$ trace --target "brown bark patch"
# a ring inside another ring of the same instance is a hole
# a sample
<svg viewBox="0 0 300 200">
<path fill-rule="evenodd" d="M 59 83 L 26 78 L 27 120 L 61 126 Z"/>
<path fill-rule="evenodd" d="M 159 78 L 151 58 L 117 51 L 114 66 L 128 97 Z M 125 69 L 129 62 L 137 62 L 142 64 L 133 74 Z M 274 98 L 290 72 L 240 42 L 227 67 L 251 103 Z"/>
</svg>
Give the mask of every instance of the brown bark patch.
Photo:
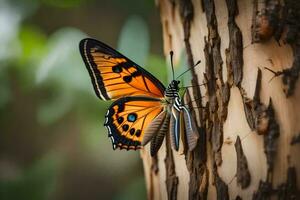
<svg viewBox="0 0 300 200">
<path fill-rule="evenodd" d="M 264 135 L 264 151 L 266 155 L 268 167 L 268 171 L 271 172 L 273 169 L 274 164 L 274 160 L 277 150 L 277 140 L 280 134 L 279 125 L 275 117 L 275 112 L 273 106 L 272 100 L 270 99 L 269 105 L 267 110 L 267 114 L 269 118 L 269 124 L 267 134 Z"/>
<path fill-rule="evenodd" d="M 252 199 L 255 200 L 269 200 L 272 193 L 274 193 L 274 191 L 273 191 L 271 183 L 262 181 L 260 181 L 257 191 L 254 192 Z"/>
<path fill-rule="evenodd" d="M 221 89 L 218 90 L 218 91 L 220 98 L 217 98 L 221 100 L 219 103 L 219 109 L 218 111 L 219 119 L 222 119 L 223 123 L 226 120 L 228 112 L 228 103 L 230 99 L 230 87 L 228 83 L 227 82 L 223 84 Z"/>
<path fill-rule="evenodd" d="M 293 95 L 296 83 L 298 79 L 300 70 L 300 37 L 298 36 L 296 43 L 293 49 L 294 56 L 294 60 L 291 68 L 282 70 L 282 75 L 283 73 L 282 81 L 284 85 L 283 89 L 287 97 Z M 298 34 L 300 35 L 299 32 Z M 299 30 L 300 32 L 300 29 Z"/>
<path fill-rule="evenodd" d="M 244 189 L 248 187 L 250 183 L 251 179 L 250 173 L 248 169 L 248 165 L 246 157 L 244 154 L 241 142 L 240 137 L 238 136 L 235 143 L 235 147 L 237 158 L 237 174 L 236 172 L 237 179 L 237 184 L 241 186 L 242 189 Z"/>
<path fill-rule="evenodd" d="M 290 145 L 294 145 L 298 143 L 300 143 L 300 134 L 296 135 L 292 138 L 292 139 L 290 143 Z"/>
<path fill-rule="evenodd" d="M 277 199 L 282 200 L 294 200 L 299 199 L 300 195 L 300 192 L 297 186 L 297 176 L 295 167 L 289 167 L 287 170 L 287 178 L 286 182 L 281 184 L 276 188 L 272 188 L 272 184 L 270 182 L 266 181 L 267 182 L 260 181 L 258 189 L 253 195 L 253 200 L 267 200 L 272 198 L 273 197 L 277 196 L 276 200 Z"/>
<path fill-rule="evenodd" d="M 228 186 L 219 176 L 217 171 L 217 167 L 214 163 L 213 175 L 214 173 L 214 183 L 216 188 L 217 194 L 217 200 L 229 200 Z"/>
<path fill-rule="evenodd" d="M 157 175 L 159 171 L 158 163 L 158 159 L 157 154 L 152 157 L 151 170 L 155 175 Z"/>
<path fill-rule="evenodd" d="M 253 14 L 251 30 L 252 38 L 252 43 L 256 43 L 265 41 L 269 39 L 276 33 L 279 26 L 281 7 L 279 0 L 271 0 L 265 1 L 263 6 L 264 7 L 259 10 L 258 9 L 258 0 L 254 0 L 253 5 Z"/>
<path fill-rule="evenodd" d="M 256 84 L 255 90 L 254 94 L 253 99 L 248 98 L 246 93 L 244 89 L 240 86 L 240 90 L 242 97 L 244 106 L 244 110 L 246 118 L 246 119 L 251 130 L 256 130 L 258 134 L 262 135 L 266 134 L 268 130 L 270 117 L 267 112 L 267 107 L 261 102 L 260 98 L 260 94 L 261 84 L 262 74 L 260 69 L 258 69 Z"/>
<path fill-rule="evenodd" d="M 235 199 L 236 200 L 242 200 L 242 199 L 238 194 Z"/>
<path fill-rule="evenodd" d="M 277 191 L 278 193 L 278 199 L 283 200 L 287 199 L 290 200 L 295 200 L 300 198 L 300 192 L 297 187 L 297 178 L 296 169 L 293 167 L 289 167 L 287 173 L 287 178 L 286 183 L 282 184 L 279 186 Z"/>
<path fill-rule="evenodd" d="M 241 86 L 239 89 L 242 97 L 244 109 L 245 116 L 248 124 L 251 130 L 255 130 L 255 122 L 253 110 L 253 100 L 248 97 L 246 92 Z"/>
<path fill-rule="evenodd" d="M 291 67 L 287 69 L 285 69 L 280 73 L 284 76 L 282 76 L 282 82 L 284 86 L 283 89 L 287 97 L 293 95 L 295 87 L 295 85 L 298 79 L 300 71 L 300 28 L 299 24 L 300 16 L 300 2 L 298 1 L 289 0 L 285 0 L 284 5 L 282 9 L 282 17 L 280 23 L 279 23 L 281 26 L 280 30 L 285 30 L 284 32 L 285 34 L 284 41 L 291 45 L 293 49 L 294 59 L 293 63 Z M 282 31 L 278 34 L 281 35 Z"/>
<path fill-rule="evenodd" d="M 243 76 L 243 47 L 242 34 L 240 30 L 235 21 L 236 14 L 237 16 L 238 14 L 238 9 L 236 0 L 226 0 L 227 7 L 228 11 L 228 18 L 229 40 L 229 44 L 228 53 L 225 55 L 229 56 L 227 59 L 227 63 L 229 63 L 228 67 L 232 67 L 231 71 L 233 72 L 233 82 L 236 86 L 240 86 Z"/>
<path fill-rule="evenodd" d="M 188 62 L 190 67 L 194 66 L 194 62 L 192 53 L 191 46 L 189 41 L 190 35 L 191 24 L 194 17 L 194 8 L 192 3 L 191 0 L 178 0 L 179 10 L 183 26 L 184 36 L 184 41 L 186 49 L 187 56 Z M 191 67 L 191 71 L 193 75 L 196 74 L 194 69 L 192 68 Z"/>
<path fill-rule="evenodd" d="M 205 46 L 204 51 L 206 63 L 206 72 L 204 75 L 205 81 L 208 83 L 206 84 L 207 90 L 207 95 L 209 100 L 208 103 L 209 108 L 208 109 L 208 119 L 207 117 L 208 122 L 207 133 L 212 137 L 208 138 L 212 145 L 213 155 L 215 161 L 218 166 L 221 165 L 222 161 L 221 151 L 223 136 L 223 126 L 222 122 L 218 117 L 218 101 L 216 92 L 217 90 L 217 86 L 215 74 L 213 66 L 213 61 L 214 63 L 211 45 L 209 42 L 205 40 Z"/>
<path fill-rule="evenodd" d="M 216 115 L 215 116 L 213 120 L 213 124 L 214 124 L 212 129 L 211 136 L 212 149 L 214 154 L 215 161 L 218 167 L 219 166 L 220 166 L 222 162 L 221 149 L 221 148 L 223 144 L 223 123 L 221 123 Z"/>
</svg>

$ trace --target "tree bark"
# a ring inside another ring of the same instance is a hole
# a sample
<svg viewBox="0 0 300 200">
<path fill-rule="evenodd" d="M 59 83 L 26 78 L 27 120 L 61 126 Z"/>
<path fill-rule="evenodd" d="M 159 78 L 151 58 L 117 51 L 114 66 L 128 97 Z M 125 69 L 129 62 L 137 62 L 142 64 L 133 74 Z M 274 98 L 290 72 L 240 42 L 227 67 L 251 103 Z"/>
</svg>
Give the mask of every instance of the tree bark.
<svg viewBox="0 0 300 200">
<path fill-rule="evenodd" d="M 177 152 L 172 150 L 167 136 L 156 157 L 150 157 L 148 144 L 141 152 L 147 185 L 148 199 L 283 199 L 300 199 L 299 187 L 300 179 L 300 106 L 300 85 L 298 79 L 300 68 L 300 3 L 296 0 L 266 0 L 262 1 L 254 0 L 157 0 L 160 11 L 163 30 L 164 52 L 167 58 L 170 50 L 174 50 L 175 62 L 179 60 L 181 52 L 185 52 L 189 66 L 193 66 L 198 60 L 202 61 L 199 67 L 191 70 L 193 86 L 205 83 L 205 87 L 193 87 L 186 94 L 185 100 L 197 122 L 200 135 L 197 146 L 192 152 Z"/>
</svg>

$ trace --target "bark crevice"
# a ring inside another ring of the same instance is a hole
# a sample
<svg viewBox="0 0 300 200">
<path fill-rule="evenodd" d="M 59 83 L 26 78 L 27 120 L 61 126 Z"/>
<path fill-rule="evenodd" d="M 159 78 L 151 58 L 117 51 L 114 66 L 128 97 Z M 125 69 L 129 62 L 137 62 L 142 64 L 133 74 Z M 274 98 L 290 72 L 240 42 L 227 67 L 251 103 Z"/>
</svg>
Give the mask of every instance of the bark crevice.
<svg viewBox="0 0 300 200">
<path fill-rule="evenodd" d="M 167 195 L 169 200 L 176 200 L 177 198 L 178 183 L 179 181 L 177 175 L 176 176 L 175 166 L 172 149 L 171 146 L 170 141 L 170 137 L 169 134 L 167 138 L 166 136 L 166 156 L 164 162 L 165 160 L 166 176 L 166 182 L 165 180 L 167 191 Z"/>
<path fill-rule="evenodd" d="M 251 178 L 250 173 L 248 168 L 248 164 L 246 156 L 244 154 L 241 142 L 240 137 L 238 136 L 235 143 L 235 147 L 237 158 L 237 170 L 236 174 L 237 180 L 237 184 L 241 186 L 242 190 L 243 189 L 247 188 L 250 184 Z"/>
</svg>

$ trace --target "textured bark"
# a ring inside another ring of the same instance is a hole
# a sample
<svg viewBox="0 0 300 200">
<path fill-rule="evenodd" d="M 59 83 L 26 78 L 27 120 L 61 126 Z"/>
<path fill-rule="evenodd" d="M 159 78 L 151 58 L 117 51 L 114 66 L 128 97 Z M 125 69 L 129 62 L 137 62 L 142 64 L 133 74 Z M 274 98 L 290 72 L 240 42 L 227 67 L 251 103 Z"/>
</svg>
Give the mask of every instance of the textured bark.
<svg viewBox="0 0 300 200">
<path fill-rule="evenodd" d="M 196 147 L 192 152 L 182 149 L 177 152 L 171 148 L 167 137 L 158 152 L 156 157 L 150 158 L 149 145 L 141 152 L 144 165 L 148 195 L 148 199 L 299 199 L 300 161 L 298 154 L 300 149 L 300 84 L 298 80 L 300 69 L 300 2 L 295 0 L 245 0 L 241 1 L 233 0 L 157 0 L 157 5 L 160 11 L 163 31 L 164 51 L 167 58 L 170 50 L 174 50 L 174 61 L 179 63 L 181 52 L 185 54 L 190 68 L 199 60 L 203 61 L 198 67 L 191 70 L 192 77 L 191 84 L 196 86 L 205 83 L 205 87 L 193 87 L 185 93 L 184 101 L 196 121 L 200 136 Z"/>
</svg>

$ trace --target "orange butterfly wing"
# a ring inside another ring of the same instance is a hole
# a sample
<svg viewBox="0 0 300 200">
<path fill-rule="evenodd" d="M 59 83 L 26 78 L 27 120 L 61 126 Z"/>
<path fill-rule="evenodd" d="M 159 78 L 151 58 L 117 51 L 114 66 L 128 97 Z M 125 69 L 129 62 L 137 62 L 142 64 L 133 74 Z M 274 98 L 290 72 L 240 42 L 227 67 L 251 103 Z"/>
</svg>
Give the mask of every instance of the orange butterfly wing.
<svg viewBox="0 0 300 200">
<path fill-rule="evenodd" d="M 148 97 L 135 96 L 133 97 L 127 97 L 121 98 L 113 103 L 107 112 L 104 126 L 105 125 L 107 128 L 113 145 L 113 149 L 119 148 L 122 149 L 133 149 L 135 150 L 140 148 L 144 133 L 146 127 L 159 113 L 163 111 L 164 107 L 160 99 Z"/>
<path fill-rule="evenodd" d="M 147 96 L 151 97 L 162 98 L 164 95 L 165 88 L 161 82 L 148 72 L 112 48 L 101 42 L 93 39 L 85 39 L 80 42 L 80 52 L 88 70 L 96 93 L 98 97 L 104 100 L 116 99 L 127 96 Z"/>
<path fill-rule="evenodd" d="M 142 141 L 145 129 L 148 125 L 164 108 L 161 99 L 164 95 L 165 88 L 161 82 L 148 72 L 115 50 L 101 42 L 93 39 L 85 39 L 80 42 L 80 52 L 88 70 L 93 84 L 96 95 L 103 100 L 115 100 L 107 112 L 104 125 L 107 127 L 113 145 L 113 149 L 119 148 L 122 149 L 139 149 Z"/>
</svg>

